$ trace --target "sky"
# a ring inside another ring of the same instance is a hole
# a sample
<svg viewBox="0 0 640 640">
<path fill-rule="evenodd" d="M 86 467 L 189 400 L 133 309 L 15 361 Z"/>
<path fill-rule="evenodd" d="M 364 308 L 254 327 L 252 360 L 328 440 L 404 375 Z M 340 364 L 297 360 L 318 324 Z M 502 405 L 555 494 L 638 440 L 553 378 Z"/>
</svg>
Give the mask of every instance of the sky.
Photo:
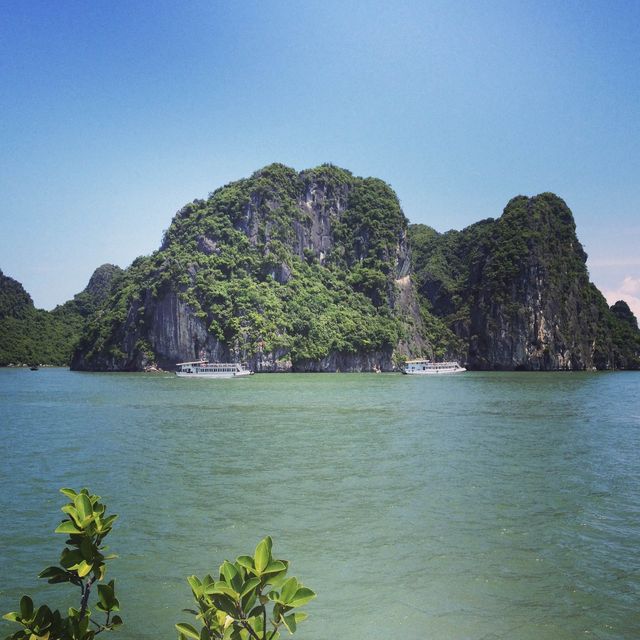
<svg viewBox="0 0 640 640">
<path fill-rule="evenodd" d="M 553 191 L 572 208 L 592 279 L 611 302 L 623 298 L 640 317 L 640 2 L 610 1 L 356 1 L 342 0 L 250 1 L 58 1 L 1 0 L 0 11 L 0 269 L 23 284 L 38 307 L 50 309 L 84 289 L 95 267 L 107 262 L 126 267 L 135 257 L 155 251 L 175 212 L 186 203 L 275 161 L 302 170 L 330 161 L 359 175 L 380 177 L 396 190 L 407 218 L 442 231 L 461 228 L 487 217 L 498 217 L 512 196 Z"/>
</svg>

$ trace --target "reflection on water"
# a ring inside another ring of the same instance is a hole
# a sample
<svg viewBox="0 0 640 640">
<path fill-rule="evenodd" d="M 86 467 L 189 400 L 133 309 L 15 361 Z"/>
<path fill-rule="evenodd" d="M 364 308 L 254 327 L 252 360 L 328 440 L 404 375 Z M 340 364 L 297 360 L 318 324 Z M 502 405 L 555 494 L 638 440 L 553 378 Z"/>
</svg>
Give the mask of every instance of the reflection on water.
<svg viewBox="0 0 640 640">
<path fill-rule="evenodd" d="M 600 638 L 640 637 L 637 599 L 640 582 L 640 410 L 640 374 L 548 374 L 470 373 L 444 378 L 354 374 L 259 375 L 245 380 L 179 380 L 172 376 L 81 374 L 60 370 L 0 370 L 0 420 L 2 432 L 0 503 L 5 522 L 0 531 L 0 607 L 13 610 L 23 590 L 62 605 L 66 590 L 37 583 L 36 572 L 57 560 L 62 537 L 53 535 L 62 499 L 57 487 L 89 485 L 121 518 L 112 534 L 111 547 L 120 554 L 111 571 L 118 581 L 126 626 L 120 638 L 172 637 L 190 596 L 184 576 L 214 571 L 222 560 L 249 551 L 267 533 L 274 537 L 277 555 L 292 560 L 292 572 L 319 593 L 300 632 L 307 639 L 467 638 L 572 639 L 587 634 Z"/>
</svg>

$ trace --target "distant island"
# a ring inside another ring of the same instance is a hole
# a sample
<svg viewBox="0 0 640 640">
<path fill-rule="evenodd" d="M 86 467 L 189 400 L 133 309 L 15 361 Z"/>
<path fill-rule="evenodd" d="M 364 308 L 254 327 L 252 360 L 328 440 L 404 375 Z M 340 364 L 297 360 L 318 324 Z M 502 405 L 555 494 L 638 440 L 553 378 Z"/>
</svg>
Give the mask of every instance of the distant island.
<svg viewBox="0 0 640 640">
<path fill-rule="evenodd" d="M 99 266 L 85 290 L 50 312 L 36 309 L 21 284 L 0 272 L 0 364 L 33 363 L 68 365 L 77 370 L 140 371 L 153 366 L 172 370 L 177 362 L 205 356 L 215 361 L 243 361 L 256 371 L 390 371 L 408 357 L 457 360 L 475 370 L 575 370 L 640 368 L 640 333 L 636 318 L 623 300 L 610 307 L 589 279 L 584 251 L 576 235 L 573 215 L 562 199 L 551 193 L 511 199 L 500 218 L 483 220 L 460 231 L 439 233 L 425 225 L 409 225 L 394 191 L 381 179 L 356 177 L 348 171 L 328 164 L 302 172 L 274 163 L 183 207 L 174 217 L 159 249 L 149 256 L 138 257 L 125 271 L 113 265 Z"/>
</svg>

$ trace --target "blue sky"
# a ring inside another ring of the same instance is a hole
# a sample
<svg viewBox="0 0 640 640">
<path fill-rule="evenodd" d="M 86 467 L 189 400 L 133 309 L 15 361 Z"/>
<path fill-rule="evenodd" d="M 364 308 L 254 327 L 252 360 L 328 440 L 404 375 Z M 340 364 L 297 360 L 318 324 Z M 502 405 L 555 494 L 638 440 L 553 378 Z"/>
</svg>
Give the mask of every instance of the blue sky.
<svg viewBox="0 0 640 640">
<path fill-rule="evenodd" d="M 94 268 L 107 261 L 125 267 L 137 256 L 155 250 L 175 211 L 188 202 L 276 160 L 300 170 L 330 161 L 359 175 L 381 177 L 395 188 L 409 221 L 427 223 L 441 232 L 499 215 L 511 196 L 554 191 L 572 208 L 593 281 L 611 298 L 624 297 L 640 313 L 640 2 L 405 2 L 291 1 L 89 2 L 4 0 L 0 5 L 0 269 L 23 283 L 38 307 L 51 308 L 85 287 Z"/>
</svg>

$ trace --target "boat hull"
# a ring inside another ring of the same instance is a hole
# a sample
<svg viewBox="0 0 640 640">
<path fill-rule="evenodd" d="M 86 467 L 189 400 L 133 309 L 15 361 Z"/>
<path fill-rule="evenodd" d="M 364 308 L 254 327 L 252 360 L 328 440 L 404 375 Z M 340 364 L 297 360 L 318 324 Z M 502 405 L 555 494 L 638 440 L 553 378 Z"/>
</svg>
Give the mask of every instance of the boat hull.
<svg viewBox="0 0 640 640">
<path fill-rule="evenodd" d="M 254 374 L 250 371 L 243 372 L 227 373 L 212 373 L 208 372 L 196 373 L 176 372 L 176 377 L 193 378 L 225 379 L 241 377 L 247 377 Z"/>
<path fill-rule="evenodd" d="M 461 373 L 466 371 L 466 369 L 461 367 L 461 368 L 452 369 L 444 370 L 436 370 L 414 371 L 403 371 L 407 375 L 449 375 L 454 374 Z"/>
</svg>

